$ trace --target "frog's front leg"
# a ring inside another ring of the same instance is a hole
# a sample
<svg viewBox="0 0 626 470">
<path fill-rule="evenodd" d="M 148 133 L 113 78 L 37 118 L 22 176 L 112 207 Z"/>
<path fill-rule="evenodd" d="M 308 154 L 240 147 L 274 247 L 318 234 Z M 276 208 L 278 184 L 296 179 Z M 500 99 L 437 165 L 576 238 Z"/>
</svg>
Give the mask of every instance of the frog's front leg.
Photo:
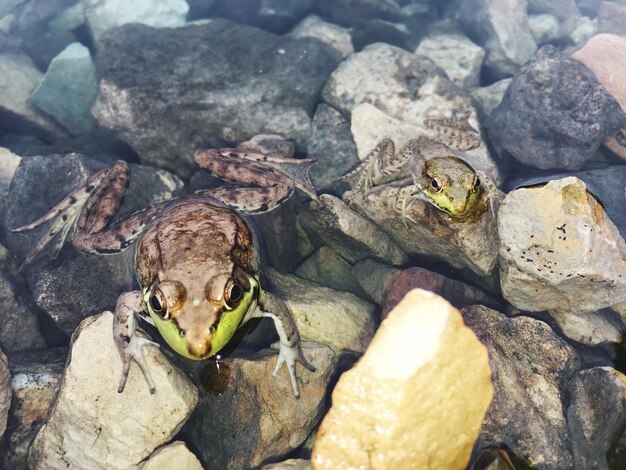
<svg viewBox="0 0 626 470">
<path fill-rule="evenodd" d="M 276 376 L 284 363 L 287 367 L 295 397 L 299 398 L 300 394 L 296 372 L 296 362 L 300 362 L 305 368 L 312 372 L 316 370 L 305 358 L 301 348 L 299 334 L 292 316 L 287 306 L 282 300 L 268 292 L 261 291 L 258 301 L 258 308 L 252 317 L 268 317 L 272 319 L 279 337 L 279 342 L 272 347 L 278 346 L 279 352 L 276 366 L 273 373 Z"/>
<path fill-rule="evenodd" d="M 243 213 L 252 214 L 259 214 L 273 210 L 293 195 L 295 188 L 298 188 L 317 201 L 317 195 L 308 175 L 309 168 L 316 160 L 282 158 L 246 149 L 232 148 L 234 149 L 210 149 L 197 151 L 194 156 L 196 163 L 214 175 L 225 180 L 246 185 L 252 185 L 252 187 L 238 187 L 218 188 L 199 192 L 210 196 Z"/>
<path fill-rule="evenodd" d="M 142 352 L 142 347 L 147 345 L 159 348 L 159 344 L 145 338 L 141 337 L 136 334 L 137 329 L 135 315 L 146 311 L 143 300 L 141 291 L 130 291 L 120 295 L 117 301 L 113 325 L 113 334 L 114 340 L 123 364 L 123 368 L 118 388 L 118 393 L 123 392 L 127 379 L 132 361 L 136 362 L 140 368 L 148 384 L 151 395 L 155 393 L 155 385 L 144 359 Z"/>
</svg>

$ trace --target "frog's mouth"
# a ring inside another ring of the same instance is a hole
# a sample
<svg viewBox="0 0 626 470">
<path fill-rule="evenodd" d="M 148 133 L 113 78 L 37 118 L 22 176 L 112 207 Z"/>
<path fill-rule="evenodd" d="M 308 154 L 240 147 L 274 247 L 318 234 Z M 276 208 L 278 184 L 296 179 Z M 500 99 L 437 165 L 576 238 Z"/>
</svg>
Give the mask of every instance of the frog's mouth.
<svg viewBox="0 0 626 470">
<path fill-rule="evenodd" d="M 443 198 L 438 198 L 436 194 L 429 194 L 428 199 L 433 206 L 449 215 L 451 218 L 464 218 L 472 214 L 477 206 L 477 200 L 483 190 L 479 189 L 478 190 L 470 192 L 467 198 L 466 204 L 464 205 L 463 210 L 458 210 L 458 208 L 453 208 L 447 199 Z"/>
</svg>

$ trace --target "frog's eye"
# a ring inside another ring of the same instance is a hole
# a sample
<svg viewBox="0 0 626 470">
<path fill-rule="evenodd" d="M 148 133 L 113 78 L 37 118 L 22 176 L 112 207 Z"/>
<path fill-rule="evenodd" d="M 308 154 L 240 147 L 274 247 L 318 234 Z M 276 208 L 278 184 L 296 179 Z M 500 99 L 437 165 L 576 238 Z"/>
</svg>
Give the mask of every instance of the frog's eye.
<svg viewBox="0 0 626 470">
<path fill-rule="evenodd" d="M 481 188 L 481 183 L 479 178 L 478 175 L 476 175 L 474 180 L 473 189 L 475 191 L 476 191 Z"/>
<path fill-rule="evenodd" d="M 438 177 L 433 177 L 431 180 L 430 184 L 430 188 L 432 192 L 438 193 L 442 191 L 443 187 L 443 185 L 442 180 Z"/>
<path fill-rule="evenodd" d="M 162 292 L 157 288 L 149 297 L 149 303 L 151 308 L 153 312 L 162 318 L 167 319 L 168 317 L 167 308 L 167 304 L 165 300 Z"/>
<path fill-rule="evenodd" d="M 242 299 L 244 291 L 242 286 L 236 281 L 231 279 L 227 284 L 225 290 L 224 295 L 224 299 L 225 305 L 228 309 L 232 309 L 236 308 L 240 300 Z"/>
</svg>

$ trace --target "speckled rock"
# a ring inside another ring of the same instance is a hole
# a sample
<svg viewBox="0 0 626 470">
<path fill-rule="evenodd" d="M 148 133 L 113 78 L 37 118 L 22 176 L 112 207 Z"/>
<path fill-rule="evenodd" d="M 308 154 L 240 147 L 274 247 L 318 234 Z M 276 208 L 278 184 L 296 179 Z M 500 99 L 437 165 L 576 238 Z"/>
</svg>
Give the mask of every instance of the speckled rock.
<svg viewBox="0 0 626 470">
<path fill-rule="evenodd" d="M 348 30 L 335 24 L 326 22 L 316 15 L 309 15 L 301 21 L 290 31 L 289 35 L 297 38 L 306 37 L 313 37 L 336 49 L 344 59 L 354 51 L 350 34 Z"/>
<path fill-rule="evenodd" d="M 599 8 L 597 17 L 598 25 L 598 32 L 626 36 L 626 4 L 622 4 L 612 1 L 602 1 Z"/>
<path fill-rule="evenodd" d="M 0 439 L 4 436 L 7 423 L 9 410 L 11 403 L 12 388 L 11 385 L 11 377 L 7 358 L 4 353 L 0 349 Z"/>
<path fill-rule="evenodd" d="M 622 111 L 626 113 L 626 85 L 614 77 L 626 74 L 626 37 L 613 34 L 598 34 L 592 38 L 580 49 L 571 56 L 581 62 L 593 72 L 599 82 L 618 103 L 621 107 Z M 616 138 L 615 133 L 607 136 L 604 143 L 609 149 L 626 161 L 626 122 L 618 132 L 622 138 Z"/>
<path fill-rule="evenodd" d="M 570 400 L 567 409 L 567 419 L 571 438 L 574 463 L 574 468 L 623 468 L 626 462 L 626 377 L 620 372 L 609 367 L 596 367 L 576 373 L 569 387 Z"/>
<path fill-rule="evenodd" d="M 565 398 L 565 390 L 569 380 L 581 363 L 574 349 L 555 334 L 546 323 L 527 317 L 508 318 L 499 312 L 482 306 L 469 306 L 461 310 L 466 325 L 473 330 L 488 351 L 494 386 L 494 397 L 481 428 L 481 432 L 475 447 L 476 451 L 489 447 L 506 448 L 511 456 L 532 468 L 555 470 L 574 467 L 569 445 L 567 424 L 562 403 Z"/>
<path fill-rule="evenodd" d="M 603 344 L 619 344 L 626 330 L 624 323 L 619 317 L 609 309 L 603 309 L 598 311 L 576 314 L 559 311 L 550 312 L 550 315 L 557 324 L 563 334 L 568 338 L 579 343 L 589 346 L 597 346 Z"/>
<path fill-rule="evenodd" d="M 432 292 L 444 298 L 454 306 L 458 308 L 473 304 L 482 304 L 495 305 L 497 301 L 477 288 L 463 282 L 451 279 L 437 273 L 418 267 L 413 267 L 405 270 L 400 273 L 395 277 L 382 311 L 381 317 L 383 321 L 392 310 L 405 296 L 411 290 L 417 288 Z"/>
<path fill-rule="evenodd" d="M 478 85 L 481 66 L 486 52 L 466 36 L 458 32 L 449 31 L 437 31 L 422 40 L 415 51 L 416 54 L 425 56 L 432 60 L 436 65 L 444 70 L 451 81 L 462 88 L 467 88 Z"/>
<path fill-rule="evenodd" d="M 362 299 L 351 293 L 339 291 L 304 280 L 292 275 L 282 274 L 275 270 L 269 270 L 271 282 L 271 291 L 285 300 L 287 305 L 293 314 L 301 339 L 327 345 L 338 355 L 348 353 L 363 353 L 367 348 L 376 330 L 378 319 L 374 305 Z"/>
<path fill-rule="evenodd" d="M 332 396 L 332 406 L 321 424 L 313 451 L 312 461 L 314 469 L 359 468 L 465 468 L 492 395 L 491 374 L 485 349 L 470 330 L 463 323 L 458 311 L 441 298 L 429 292 L 416 289 L 410 292 L 381 325 L 370 347 L 355 367 L 341 376 Z"/>
<path fill-rule="evenodd" d="M 58 397 L 45 425 L 41 429 L 30 450 L 28 462 L 30 468 L 128 468 L 144 460 L 154 449 L 170 440 L 180 429 L 196 405 L 199 392 L 180 371 L 173 366 L 156 347 L 143 347 L 143 353 L 158 391 L 151 396 L 146 382 L 138 366 L 132 363 L 125 391 L 121 394 L 116 391 L 123 365 L 111 335 L 113 315 L 110 311 L 85 320 L 76 330 L 71 347 L 70 359 L 67 364 Z"/>
<path fill-rule="evenodd" d="M 576 170 L 592 157 L 605 137 L 626 125 L 626 115 L 618 103 L 599 82 L 591 70 L 573 58 L 568 58 L 551 46 L 544 46 L 537 53 L 520 71 L 513 79 L 500 105 L 492 114 L 487 124 L 493 138 L 523 164 L 543 169 L 555 168 Z"/>
<path fill-rule="evenodd" d="M 477 44 L 484 47 L 486 51 L 484 65 L 495 77 L 504 78 L 515 74 L 525 62 L 532 57 L 536 49 L 536 45 L 529 31 L 525 0 L 463 0 L 456 10 L 456 19 L 466 34 Z"/>
<path fill-rule="evenodd" d="M 11 365 L 13 396 L 13 404 L 9 426 L 9 431 L 6 436 L 5 446 L 0 453 L 1 463 L 5 468 L 26 468 L 26 461 L 29 449 L 47 416 L 56 398 L 59 389 L 67 354 L 67 348 L 55 348 L 46 350 L 27 351 L 11 355 Z"/>
<path fill-rule="evenodd" d="M 352 273 L 368 295 L 380 308 L 384 305 L 395 280 L 402 270 L 397 267 L 389 265 L 370 259 L 364 259 L 354 264 L 352 268 Z"/>
<path fill-rule="evenodd" d="M 26 278 L 38 306 L 66 333 L 70 334 L 82 319 L 89 315 L 113 308 L 120 293 L 130 289 L 133 278 L 133 266 L 131 249 L 118 255 L 102 256 L 85 255 L 77 252 L 72 246 L 68 246 L 60 252 L 57 262 L 51 262 L 45 254 L 26 271 Z M 89 176 L 105 166 L 100 163 L 78 154 L 29 157 L 23 158 L 16 172 L 11 186 L 6 224 L 8 228 L 16 228 L 31 222 L 44 214 L 65 197 L 77 186 L 85 182 Z M 118 216 L 122 217 L 153 204 L 170 198 L 173 191 L 182 187 L 180 179 L 162 170 L 156 170 L 147 166 L 131 165 L 131 182 Z M 22 261 L 45 230 L 40 229 L 34 233 L 12 234 L 7 238 L 8 247 Z M 68 289 L 68 285 L 81 288 Z"/>
<path fill-rule="evenodd" d="M 311 119 L 321 88 L 340 60 L 339 54 L 329 46 L 311 38 L 297 39 L 277 36 L 250 26 L 238 25 L 222 19 L 205 24 L 173 29 L 154 28 L 141 25 L 125 25 L 102 39 L 97 58 L 97 66 L 102 78 L 98 98 L 93 108 L 94 117 L 100 125 L 113 131 L 136 151 L 144 163 L 170 169 L 186 177 L 196 167 L 192 159 L 195 149 L 210 147 L 223 147 L 225 142 L 240 143 L 259 133 L 280 135 L 294 142 L 303 151 L 310 133 Z"/>
<path fill-rule="evenodd" d="M 11 53 L 0 53 L 0 87 L 3 91 L 0 95 L 0 113 L 5 116 L 3 120 L 11 130 L 28 134 L 34 134 L 46 139 L 63 136 L 64 132 L 54 122 L 32 108 L 27 102 L 28 96 L 43 78 L 43 75 L 26 55 Z"/>
<path fill-rule="evenodd" d="M 226 374 L 227 386 L 220 389 L 221 393 L 202 393 L 197 409 L 184 428 L 188 441 L 198 452 L 198 456 L 206 468 L 247 468 L 256 467 L 269 460 L 275 461 L 298 447 L 306 438 L 320 419 L 324 409 L 324 398 L 328 384 L 336 363 L 335 355 L 330 348 L 319 345 L 309 345 L 304 348 L 305 357 L 316 367 L 317 372 L 309 372 L 298 364 L 297 368 L 301 395 L 298 400 L 294 397 L 286 371 L 282 368 L 278 377 L 271 376 L 276 362 L 276 354 L 265 350 L 248 357 L 230 357 L 220 361 L 220 374 Z"/>
<path fill-rule="evenodd" d="M 87 21 L 93 38 L 97 41 L 109 30 L 130 23 L 138 23 L 158 27 L 178 27 L 184 25 L 189 7 L 185 0 L 149 0 L 135 1 L 131 4 L 121 0 L 80 0 L 83 5 Z"/>
<path fill-rule="evenodd" d="M 323 194 L 320 198 L 320 202 L 313 201 L 304 206 L 299 213 L 299 221 L 306 230 L 313 233 L 326 244 L 351 263 L 366 258 L 372 258 L 392 264 L 399 265 L 406 263 L 408 258 L 399 246 L 375 224 L 350 209 L 345 203 L 331 195 Z"/>
<path fill-rule="evenodd" d="M 553 181 L 540 188 L 524 188 L 513 191 L 508 194 L 499 211 L 500 265 L 502 294 L 507 300 L 520 309 L 530 311 L 557 310 L 579 313 L 597 310 L 626 300 L 626 243 L 596 200 L 586 192 L 585 184 L 576 178 L 571 177 Z"/>
<path fill-rule="evenodd" d="M 70 133 L 75 135 L 89 132 L 93 129 L 94 123 L 91 114 L 91 107 L 95 101 L 98 90 L 98 82 L 95 67 L 88 49 L 80 43 L 76 42 L 71 44 L 52 60 L 42 81 L 29 97 L 29 101 L 32 105 L 53 118 Z"/>
<path fill-rule="evenodd" d="M 189 470 L 203 470 L 203 467 L 198 459 L 187 447 L 183 441 L 176 441 L 172 443 L 160 448 L 150 456 L 148 460 L 139 465 L 138 470 L 168 470 L 174 468 Z"/>
</svg>

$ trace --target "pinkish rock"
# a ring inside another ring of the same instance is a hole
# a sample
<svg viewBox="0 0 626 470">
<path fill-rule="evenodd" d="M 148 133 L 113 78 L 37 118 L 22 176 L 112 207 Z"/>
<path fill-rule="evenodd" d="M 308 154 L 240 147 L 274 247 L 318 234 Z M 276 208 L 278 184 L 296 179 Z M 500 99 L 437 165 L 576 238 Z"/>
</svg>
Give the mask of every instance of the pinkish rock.
<svg viewBox="0 0 626 470">
<path fill-rule="evenodd" d="M 496 302 L 490 296 L 478 289 L 462 282 L 450 279 L 442 275 L 422 268 L 414 267 L 406 270 L 398 274 L 387 297 L 383 310 L 382 315 L 383 320 L 387 317 L 388 313 L 400 302 L 409 291 L 415 288 L 420 288 L 437 294 L 443 297 L 456 307 L 459 308 L 469 305 L 486 303 L 491 305 Z"/>
<path fill-rule="evenodd" d="M 598 33 L 609 33 L 619 35 L 626 36 L 626 4 L 622 4 L 611 1 L 603 1 L 600 5 L 597 18 L 598 24 Z"/>
</svg>

